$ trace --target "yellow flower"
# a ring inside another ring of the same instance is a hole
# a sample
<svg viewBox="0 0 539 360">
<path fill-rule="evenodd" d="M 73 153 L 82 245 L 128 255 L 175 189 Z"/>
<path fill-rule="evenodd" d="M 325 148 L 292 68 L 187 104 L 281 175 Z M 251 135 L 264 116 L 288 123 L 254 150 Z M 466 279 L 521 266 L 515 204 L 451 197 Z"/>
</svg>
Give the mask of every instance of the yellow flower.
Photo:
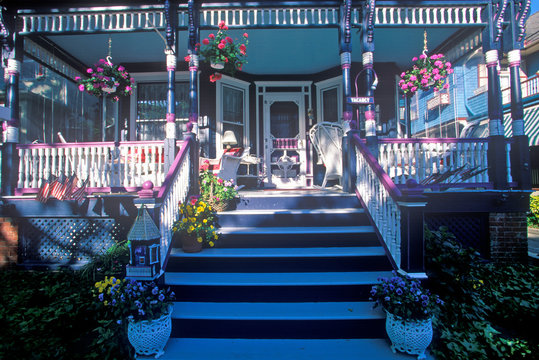
<svg viewBox="0 0 539 360">
<path fill-rule="evenodd" d="M 211 247 L 215 246 L 213 245 L 215 244 L 211 241 L 209 241 L 210 248 Z"/>
<path fill-rule="evenodd" d="M 192 232 L 195 228 L 193 228 L 195 227 L 191 225 L 188 229 L 188 230 Z"/>
<path fill-rule="evenodd" d="M 203 212 L 203 209 L 200 205 L 197 209 L 198 214 L 199 213 Z"/>
<path fill-rule="evenodd" d="M 207 219 L 203 219 L 203 223 L 206 224 L 207 223 Z"/>
<path fill-rule="evenodd" d="M 182 221 L 184 223 L 188 222 L 187 218 L 183 218 Z"/>
<path fill-rule="evenodd" d="M 215 241 L 216 240 L 218 239 L 218 235 L 216 233 L 214 236 Z"/>
<path fill-rule="evenodd" d="M 199 243 L 202 243 L 203 240 L 202 237 L 198 237 L 197 240 Z"/>
</svg>

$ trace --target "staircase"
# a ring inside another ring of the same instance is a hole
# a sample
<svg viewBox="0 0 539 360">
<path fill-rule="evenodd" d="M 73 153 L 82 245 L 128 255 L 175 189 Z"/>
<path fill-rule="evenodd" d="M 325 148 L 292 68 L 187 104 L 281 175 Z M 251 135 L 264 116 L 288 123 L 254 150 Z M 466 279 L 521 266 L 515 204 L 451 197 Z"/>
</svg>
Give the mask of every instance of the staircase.
<svg viewBox="0 0 539 360">
<path fill-rule="evenodd" d="M 174 306 L 172 335 L 161 359 L 203 360 L 252 359 L 260 360 L 301 359 L 317 360 L 380 359 L 411 359 L 407 355 L 391 353 L 385 331 L 385 316 L 381 310 L 372 310 L 372 303 L 368 300 L 370 289 L 379 276 L 390 276 L 392 267 L 365 213 L 355 196 L 338 192 L 306 190 L 302 191 L 280 191 L 242 192 L 242 201 L 237 210 L 219 214 L 221 238 L 217 247 L 193 254 L 184 253 L 181 249 L 172 249 L 165 275 L 165 283 L 175 291 L 178 299 Z"/>
</svg>

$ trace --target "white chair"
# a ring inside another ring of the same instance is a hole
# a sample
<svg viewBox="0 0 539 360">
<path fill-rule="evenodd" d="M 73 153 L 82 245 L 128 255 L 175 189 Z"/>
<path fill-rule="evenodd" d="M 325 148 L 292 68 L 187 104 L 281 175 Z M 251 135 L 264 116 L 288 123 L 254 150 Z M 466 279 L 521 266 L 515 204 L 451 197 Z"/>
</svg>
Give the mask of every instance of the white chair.
<svg viewBox="0 0 539 360">
<path fill-rule="evenodd" d="M 328 180 L 339 180 L 339 184 L 342 176 L 342 138 L 344 134 L 343 128 L 340 124 L 328 122 L 323 122 L 316 124 L 310 129 L 309 134 L 312 143 L 319 156 L 325 166 L 326 171 L 322 185 L 322 188 L 326 186 Z"/>
<path fill-rule="evenodd" d="M 233 155 L 225 153 L 221 156 L 220 169 L 218 173 L 218 177 L 222 178 L 224 180 L 233 180 L 234 184 L 237 185 L 237 172 L 240 164 L 243 159 L 249 155 L 250 147 L 246 147 L 239 155 Z"/>
</svg>

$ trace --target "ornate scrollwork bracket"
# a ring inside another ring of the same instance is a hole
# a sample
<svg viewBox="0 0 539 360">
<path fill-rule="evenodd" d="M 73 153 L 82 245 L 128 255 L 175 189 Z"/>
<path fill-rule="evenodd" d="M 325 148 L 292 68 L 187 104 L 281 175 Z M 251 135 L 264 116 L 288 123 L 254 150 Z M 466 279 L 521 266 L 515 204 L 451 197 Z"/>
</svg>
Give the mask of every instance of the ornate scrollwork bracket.
<svg viewBox="0 0 539 360">
<path fill-rule="evenodd" d="M 11 11 L 4 7 L 0 7 L 0 40 L 2 47 L 2 66 L 5 67 L 7 66 L 7 59 L 15 58 L 15 27 L 16 19 Z"/>
<path fill-rule="evenodd" d="M 374 20 L 375 8 L 375 0 L 366 0 L 363 7 L 362 35 L 362 40 L 363 52 L 374 52 L 374 26 L 375 18 Z"/>
</svg>

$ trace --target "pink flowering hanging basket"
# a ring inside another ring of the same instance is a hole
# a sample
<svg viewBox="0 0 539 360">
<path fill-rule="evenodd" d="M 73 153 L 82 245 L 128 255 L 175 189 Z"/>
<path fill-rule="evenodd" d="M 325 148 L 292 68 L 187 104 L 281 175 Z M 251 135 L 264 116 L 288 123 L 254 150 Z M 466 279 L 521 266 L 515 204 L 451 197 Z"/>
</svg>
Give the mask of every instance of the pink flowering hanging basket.
<svg viewBox="0 0 539 360">
<path fill-rule="evenodd" d="M 399 86 L 406 96 L 412 96 L 419 90 L 427 91 L 432 88 L 436 91 L 449 88 L 449 85 L 446 81 L 447 76 L 453 72 L 450 62 L 446 60 L 443 54 L 437 54 L 428 56 L 425 53 L 412 59 L 415 62 L 411 70 L 401 73 L 401 79 L 399 82 Z"/>
</svg>

